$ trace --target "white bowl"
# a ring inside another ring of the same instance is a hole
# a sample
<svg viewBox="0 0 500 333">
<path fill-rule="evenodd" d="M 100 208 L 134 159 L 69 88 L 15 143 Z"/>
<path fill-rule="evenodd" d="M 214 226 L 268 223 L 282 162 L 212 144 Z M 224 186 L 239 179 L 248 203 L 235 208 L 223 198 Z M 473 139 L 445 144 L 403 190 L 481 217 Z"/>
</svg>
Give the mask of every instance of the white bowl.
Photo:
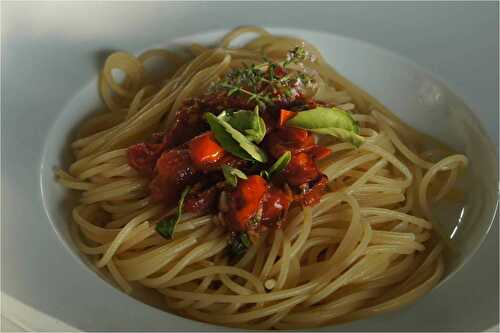
<svg viewBox="0 0 500 333">
<path fill-rule="evenodd" d="M 29 122 L 29 113 L 18 109 L 19 117 L 13 116 L 14 110 L 9 109 L 9 128 L 4 129 L 8 134 L 7 150 L 21 162 L 20 154 L 37 154 L 36 165 L 14 164 L 7 162 L 10 178 L 2 176 L 2 182 L 9 194 L 7 204 L 13 204 L 13 198 L 18 198 L 21 203 L 34 202 L 37 209 L 28 208 L 30 221 L 21 220 L 12 213 L 8 217 L 18 223 L 33 224 L 33 230 L 38 230 L 37 222 L 47 227 L 49 219 L 54 230 L 44 230 L 47 242 L 35 235 L 23 233 L 9 236 L 37 251 L 25 251 L 32 256 L 30 263 L 38 261 L 46 264 L 37 264 L 35 269 L 11 262 L 20 279 L 31 280 L 23 285 L 32 287 L 34 293 L 45 295 L 46 302 L 50 303 L 51 315 L 82 330 L 221 330 L 217 327 L 197 322 L 164 312 L 137 301 L 115 289 L 114 284 L 103 280 L 91 271 L 97 272 L 75 247 L 69 235 L 71 195 L 55 182 L 53 172 L 55 166 L 68 165 L 67 144 L 77 124 L 99 105 L 96 84 L 97 67 L 68 67 L 65 53 L 60 53 L 56 59 L 45 59 L 45 65 L 53 66 L 54 74 L 61 67 L 56 61 L 62 61 L 66 75 L 41 79 L 34 77 L 31 84 L 50 84 L 54 86 L 54 95 L 32 95 L 28 101 L 32 112 L 41 112 L 54 122 L 48 129 L 49 121 L 36 116 Z M 459 270 L 478 248 L 486 236 L 494 217 L 498 195 L 498 166 L 494 148 L 478 120 L 464 102 L 428 72 L 408 60 L 365 42 L 332 34 L 296 29 L 269 29 L 274 33 L 298 36 L 314 43 L 337 70 L 376 97 L 405 121 L 420 130 L 437 137 L 468 156 L 471 161 L 466 176 L 466 203 L 464 207 L 439 207 L 436 216 L 459 250 L 448 264 L 447 276 L 442 283 Z M 380 330 L 436 330 L 440 327 L 456 327 L 448 317 L 445 324 L 432 322 L 448 303 L 441 295 L 455 292 L 445 285 L 415 304 L 396 312 L 340 326 L 336 329 L 357 331 Z M 170 40 L 158 45 L 137 45 L 126 51 L 137 52 L 143 48 L 186 45 L 192 42 L 209 43 L 218 39 L 224 31 L 214 31 Z M 88 51 L 98 55 L 96 66 L 102 66 L 103 42 L 93 36 L 80 36 L 81 40 L 89 42 Z M 32 182 L 25 183 L 34 169 L 39 167 L 39 178 L 42 196 L 38 198 L 36 188 Z M 81 86 L 69 83 L 72 75 L 80 75 L 84 70 L 90 82 Z M 59 104 L 41 103 L 42 110 L 34 110 L 37 99 L 68 100 L 62 109 Z M 47 306 L 38 295 L 35 307 L 43 311 Z M 151 306 L 162 307 L 161 299 L 146 299 Z M 10 278 L 10 290 L 24 281 L 15 282 Z M 36 285 L 36 279 L 30 275 L 35 275 L 46 284 Z M 474 309 L 473 305 L 465 302 L 463 306 Z M 50 261 L 52 254 L 61 261 Z M 36 145 L 25 145 L 35 139 Z M 69 87 L 60 88 L 67 80 Z M 60 256 L 67 251 L 73 256 Z M 72 283 L 67 283 L 64 278 L 70 278 Z M 54 47 L 61 46 L 54 40 Z M 2 285 L 2 291 L 10 292 Z M 477 289 L 481 294 L 488 291 Z M 39 206 L 44 208 L 43 216 Z"/>
<path fill-rule="evenodd" d="M 316 32 L 288 29 L 272 29 L 276 33 L 302 37 L 320 47 L 326 59 L 330 59 L 339 71 L 374 95 L 380 97 L 381 101 L 408 123 L 425 133 L 433 135 L 469 157 L 471 162 L 466 174 L 465 183 L 466 198 L 464 207 L 438 207 L 434 209 L 436 219 L 457 250 L 447 263 L 447 273 L 441 284 L 457 271 L 477 249 L 486 235 L 492 222 L 497 201 L 496 172 L 496 159 L 493 146 L 489 141 L 477 119 L 465 104 L 440 82 L 420 67 L 392 53 L 368 44 L 344 37 Z M 57 119 L 46 140 L 42 162 L 42 190 L 45 207 L 56 231 L 62 240 L 74 254 L 88 264 L 88 259 L 80 253 L 73 243 L 68 227 L 71 220 L 71 194 L 54 181 L 53 166 L 69 166 L 69 146 L 75 127 L 91 112 L 99 108 L 100 104 L 96 80 L 82 88 L 68 104 Z M 161 47 L 174 48 L 194 42 L 210 45 L 219 40 L 225 31 L 218 31 L 183 37 Z M 135 296 L 151 305 L 163 308 L 160 298 L 146 292 Z M 94 265 L 88 265 L 94 270 Z"/>
</svg>

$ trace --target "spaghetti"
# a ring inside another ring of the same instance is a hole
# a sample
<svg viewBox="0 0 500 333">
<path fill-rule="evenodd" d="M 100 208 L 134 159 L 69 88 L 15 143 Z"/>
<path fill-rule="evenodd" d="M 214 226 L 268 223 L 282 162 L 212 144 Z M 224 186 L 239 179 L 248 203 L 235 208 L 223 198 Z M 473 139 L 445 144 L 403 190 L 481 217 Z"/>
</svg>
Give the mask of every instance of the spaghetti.
<svg viewBox="0 0 500 333">
<path fill-rule="evenodd" d="M 193 45 L 189 59 L 165 50 L 150 50 L 137 57 L 123 52 L 112 53 L 106 61 L 99 80 L 100 93 L 107 110 L 84 122 L 71 146 L 76 158 L 67 171 L 57 170 L 58 181 L 67 188 L 81 191 L 79 202 L 73 209 L 72 229 L 78 249 L 95 259 L 97 267 L 107 269 L 118 285 L 129 294 L 137 283 L 163 294 L 169 309 L 184 316 L 211 323 L 253 329 L 291 329 L 324 326 L 355 319 L 394 309 L 414 301 L 429 291 L 439 282 L 444 270 L 443 243 L 430 219 L 431 204 L 444 198 L 452 190 L 460 168 L 468 165 L 467 156 L 453 153 L 439 143 L 404 124 L 381 104 L 330 67 L 315 47 L 300 39 L 273 35 L 258 27 L 244 27 L 229 32 L 215 48 Z M 358 147 L 347 141 L 321 137 L 318 142 L 333 153 L 317 163 L 328 180 L 329 192 L 321 196 L 314 205 L 298 205 L 291 207 L 282 228 L 270 229 L 255 240 L 236 262 L 230 263 L 225 253 L 229 235 L 213 214 L 182 213 L 170 240 L 157 233 L 156 224 L 167 214 L 174 214 L 175 209 L 167 209 L 162 203 L 151 199 L 149 188 L 150 180 L 131 166 L 127 157 L 127 148 L 145 140 L 156 132 L 171 128 L 186 101 L 204 94 L 228 72 L 247 63 L 262 64 L 262 56 L 277 63 L 299 44 L 311 55 L 303 64 L 305 72 L 310 73 L 319 85 L 314 96 L 351 114 L 358 124 L 363 143 Z M 147 74 L 145 63 L 152 58 L 158 58 L 174 65 L 177 70 L 165 73 L 159 79 Z M 234 40 L 246 33 L 253 33 L 258 36 L 241 48 L 230 47 Z M 118 69 L 125 74 L 124 82 L 118 82 L 113 74 Z"/>
</svg>

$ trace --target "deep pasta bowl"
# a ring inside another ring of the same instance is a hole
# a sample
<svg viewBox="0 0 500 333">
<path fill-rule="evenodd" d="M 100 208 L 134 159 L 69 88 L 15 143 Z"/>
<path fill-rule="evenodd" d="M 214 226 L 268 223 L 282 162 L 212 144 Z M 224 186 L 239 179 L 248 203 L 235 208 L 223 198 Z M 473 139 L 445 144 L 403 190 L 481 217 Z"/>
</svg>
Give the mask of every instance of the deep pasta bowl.
<svg viewBox="0 0 500 333">
<path fill-rule="evenodd" d="M 325 58 L 331 60 L 333 66 L 344 75 L 378 98 L 406 122 L 417 129 L 442 141 L 456 151 L 463 152 L 470 159 L 470 163 L 462 178 L 465 195 L 463 203 L 457 204 L 439 204 L 432 212 L 432 220 L 438 224 L 439 231 L 445 238 L 448 245 L 445 274 L 441 285 L 463 266 L 481 244 L 491 225 L 497 202 L 497 193 L 495 177 L 496 161 L 492 145 L 487 138 L 479 123 L 469 108 L 442 83 L 427 72 L 411 62 L 389 52 L 362 42 L 330 34 L 289 29 L 274 29 L 276 34 L 299 36 L 319 46 Z M 93 267 L 89 260 L 80 254 L 70 236 L 69 223 L 70 218 L 69 210 L 64 208 L 71 196 L 53 181 L 53 167 L 57 165 L 69 165 L 66 144 L 73 133 L 73 126 L 89 115 L 89 110 L 99 109 L 99 100 L 97 94 L 97 81 L 94 80 L 80 91 L 67 105 L 56 122 L 45 144 L 42 167 L 42 191 L 46 210 L 59 237 L 77 257 Z M 215 32 L 183 37 L 165 45 L 180 47 L 194 42 L 203 45 L 214 44 L 223 34 L 220 30 Z M 146 290 L 142 290 L 132 293 L 136 298 L 156 307 L 164 308 L 159 295 Z M 100 276 L 109 281 L 109 277 L 99 272 Z"/>
<path fill-rule="evenodd" d="M 66 169 L 74 159 L 69 148 L 81 123 L 102 109 L 97 78 L 107 56 L 116 51 L 124 51 L 137 56 L 150 48 L 167 48 L 181 51 L 190 44 L 213 45 L 229 30 L 243 24 L 266 25 L 266 20 L 284 28 L 265 28 L 274 34 L 302 38 L 316 46 L 329 64 L 345 77 L 377 99 L 406 123 L 424 134 L 431 135 L 468 159 L 467 167 L 457 174 L 459 190 L 450 195 L 458 201 L 440 201 L 432 206 L 430 218 L 447 243 L 442 277 L 434 289 L 414 303 L 393 311 L 350 322 L 324 326 L 319 330 L 360 331 L 482 331 L 498 324 L 498 303 L 491 295 L 496 294 L 498 236 L 495 218 L 498 195 L 498 158 L 491 140 L 497 128 L 499 107 L 495 103 L 495 75 L 489 75 L 495 51 L 487 27 L 496 25 L 492 6 L 431 6 L 395 6 L 388 7 L 343 5 L 279 6 L 281 15 L 276 15 L 276 6 L 235 5 L 113 4 L 76 4 L 41 4 L 32 7 L 16 4 L 3 5 L 2 24 L 5 50 L 2 60 L 2 315 L 32 330 L 183 331 L 225 331 L 228 326 L 208 324 L 178 315 L 165 307 L 165 298 L 154 290 L 135 285 L 133 295 L 127 295 L 104 269 L 95 269 L 100 257 L 83 256 L 72 234 L 74 227 L 72 209 L 80 201 L 80 194 L 66 189 L 56 181 L 55 172 L 58 168 Z M 344 36 L 353 36 L 403 53 L 432 70 L 432 74 L 409 60 L 377 46 Z M 417 30 L 407 18 L 415 15 L 421 18 Z M 471 25 L 465 18 L 481 16 L 480 24 Z M 300 20 L 307 29 L 291 28 Z M 30 311 L 16 312 L 22 302 Z M 251 36 L 234 41 L 240 45 Z M 433 73 L 440 73 L 447 81 L 438 78 Z M 93 17 L 93 24 L 88 25 L 88 17 Z M 370 135 L 370 130 L 363 130 L 362 135 Z M 316 19 L 303 21 L 304 16 Z M 218 29 L 223 20 L 225 29 Z"/>
</svg>

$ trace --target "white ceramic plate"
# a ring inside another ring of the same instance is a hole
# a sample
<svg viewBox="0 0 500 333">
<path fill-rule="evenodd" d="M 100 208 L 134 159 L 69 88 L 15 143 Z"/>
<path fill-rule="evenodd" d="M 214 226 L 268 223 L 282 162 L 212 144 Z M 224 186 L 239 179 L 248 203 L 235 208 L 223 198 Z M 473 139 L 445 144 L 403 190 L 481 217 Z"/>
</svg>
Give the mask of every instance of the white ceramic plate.
<svg viewBox="0 0 500 333">
<path fill-rule="evenodd" d="M 64 146 L 73 126 L 98 104 L 95 86 L 96 72 L 106 54 L 115 49 L 137 52 L 153 46 L 212 41 L 222 32 L 189 34 L 216 28 L 223 18 L 226 28 L 247 23 L 263 24 L 268 12 L 281 11 L 273 23 L 287 26 L 308 14 L 323 25 L 310 24 L 309 27 L 332 31 L 342 30 L 347 18 L 378 16 L 379 21 L 390 20 L 411 31 L 410 36 L 394 34 L 360 22 L 351 28 L 365 39 L 377 42 L 382 35 L 391 36 L 394 45 L 415 45 L 418 38 L 412 41 L 411 25 L 397 20 L 402 8 L 395 7 L 387 13 L 354 6 L 269 7 L 265 9 L 253 5 L 247 8 L 228 6 L 211 7 L 161 4 L 143 6 L 127 4 L 105 5 L 38 5 L 36 16 L 27 6 L 8 6 L 7 39 L 8 52 L 2 60 L 2 85 L 7 93 L 2 102 L 2 180 L 2 291 L 37 310 L 82 330 L 213 330 L 217 328 L 166 313 L 132 299 L 102 280 L 85 265 L 69 239 L 67 231 L 68 215 L 63 200 L 66 194 L 52 179 L 53 167 L 64 162 Z M 409 61 L 371 45 L 330 33 L 311 32 L 306 29 L 274 29 L 273 32 L 300 36 L 314 43 L 338 70 L 380 99 L 409 123 L 450 143 L 473 158 L 472 173 L 479 185 L 470 199 L 484 203 L 482 208 L 466 213 L 469 217 L 456 234 L 459 242 L 465 233 L 474 233 L 477 240 L 484 235 L 493 211 L 498 185 L 495 161 L 482 130 L 464 104 L 430 75 Z M 498 234 L 494 228 L 495 233 L 465 269 L 441 287 L 415 304 L 400 311 L 338 327 L 339 330 L 369 331 L 378 330 L 484 330 L 498 323 L 498 289 Z M 474 63 L 481 76 L 454 76 L 453 66 L 440 73 L 455 78 L 454 85 L 466 83 L 464 97 L 479 94 L 477 113 L 492 138 L 498 129 L 498 107 L 494 100 L 499 84 L 491 80 L 487 66 L 496 66 L 489 57 L 481 59 L 482 54 L 495 53 L 484 41 Z M 448 23 L 450 15 L 460 20 L 462 13 L 449 8 L 444 12 L 437 8 L 419 12 L 424 19 L 454 36 L 456 32 L 435 17 L 441 15 Z M 435 52 L 438 64 L 446 54 L 449 59 L 461 59 L 462 55 L 437 51 L 428 44 L 426 52 Z M 469 257 L 479 242 L 462 242 L 462 256 Z M 468 16 L 489 13 L 473 7 Z M 421 50 L 409 53 L 427 62 Z M 471 216 L 486 223 L 473 223 Z M 446 44 L 442 36 L 434 41 Z M 433 32 L 426 27 L 420 34 Z M 280 19 L 287 12 L 288 20 Z M 64 10 L 64 17 L 56 14 Z M 475 80 L 482 82 L 479 88 Z"/>
</svg>

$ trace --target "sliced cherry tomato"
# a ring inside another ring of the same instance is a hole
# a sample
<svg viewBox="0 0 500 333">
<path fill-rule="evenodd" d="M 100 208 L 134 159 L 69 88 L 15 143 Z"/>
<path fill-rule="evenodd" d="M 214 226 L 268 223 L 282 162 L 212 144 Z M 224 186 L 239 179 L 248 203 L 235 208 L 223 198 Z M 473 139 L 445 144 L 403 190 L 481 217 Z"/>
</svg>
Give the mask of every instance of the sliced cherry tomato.
<svg viewBox="0 0 500 333">
<path fill-rule="evenodd" d="M 285 109 L 281 109 L 280 111 L 279 120 L 279 127 L 285 127 L 287 121 L 293 118 L 297 113 L 292 111 L 289 111 Z"/>
<path fill-rule="evenodd" d="M 189 154 L 189 151 L 185 149 L 175 149 L 163 153 L 156 163 L 155 171 L 156 175 L 150 184 L 151 197 L 155 201 L 161 201 L 168 205 L 175 204 L 182 190 L 186 185 L 192 184 L 195 179 L 196 173 Z"/>
<path fill-rule="evenodd" d="M 203 117 L 203 114 L 200 103 L 197 99 L 190 99 L 183 104 L 178 112 L 172 125 L 165 135 L 164 134 L 163 143 L 166 148 L 173 148 L 186 142 L 197 135 L 205 131 L 208 127 Z"/>
<path fill-rule="evenodd" d="M 320 173 L 314 161 L 308 154 L 304 153 L 298 153 L 292 155 L 292 159 L 289 163 L 281 173 L 280 175 L 291 185 L 297 186 L 311 181 L 319 177 Z"/>
<path fill-rule="evenodd" d="M 304 193 L 296 196 L 295 200 L 299 202 L 304 206 L 312 206 L 318 203 L 325 192 L 328 185 L 328 179 L 325 175 L 321 174 L 318 178 L 308 183 L 302 184 L 300 187 Z"/>
<path fill-rule="evenodd" d="M 325 147 L 319 145 L 315 145 L 310 149 L 306 152 L 314 159 L 312 160 L 318 161 L 323 159 L 331 155 L 332 153 L 333 152 L 329 149 Z"/>
<path fill-rule="evenodd" d="M 292 203 L 293 199 L 292 195 L 287 193 L 280 189 L 272 185 L 264 197 L 263 202 L 262 223 L 268 227 L 281 227 L 281 223 L 285 217 L 291 203 Z"/>
<path fill-rule="evenodd" d="M 155 165 L 157 160 L 160 156 L 162 151 L 163 146 L 159 144 L 140 143 L 130 146 L 127 150 L 127 154 L 128 164 L 133 168 L 139 172 L 148 175 L 152 174 Z"/>
<path fill-rule="evenodd" d="M 263 177 L 256 175 L 248 176 L 248 179 L 239 181 L 236 190 L 231 193 L 228 201 L 229 211 L 225 216 L 228 222 L 229 228 L 234 231 L 247 231 L 251 219 L 255 217 L 259 210 L 262 209 L 262 200 L 267 190 L 268 186 L 266 181 Z"/>
<path fill-rule="evenodd" d="M 287 151 L 291 151 L 292 153 L 301 152 L 314 146 L 314 138 L 307 130 L 296 128 L 281 128 L 274 131 L 267 135 L 265 141 L 265 145 L 268 151 L 274 158 L 278 158 Z"/>
<path fill-rule="evenodd" d="M 217 142 L 212 132 L 206 132 L 190 140 L 188 144 L 191 158 L 194 164 L 199 168 L 218 162 L 224 155 L 224 150 Z"/>
<path fill-rule="evenodd" d="M 184 211 L 196 214 L 206 214 L 214 211 L 217 206 L 217 199 L 219 194 L 221 190 L 214 185 L 214 186 L 202 191 L 193 193 L 189 193 L 184 203 Z"/>
</svg>

